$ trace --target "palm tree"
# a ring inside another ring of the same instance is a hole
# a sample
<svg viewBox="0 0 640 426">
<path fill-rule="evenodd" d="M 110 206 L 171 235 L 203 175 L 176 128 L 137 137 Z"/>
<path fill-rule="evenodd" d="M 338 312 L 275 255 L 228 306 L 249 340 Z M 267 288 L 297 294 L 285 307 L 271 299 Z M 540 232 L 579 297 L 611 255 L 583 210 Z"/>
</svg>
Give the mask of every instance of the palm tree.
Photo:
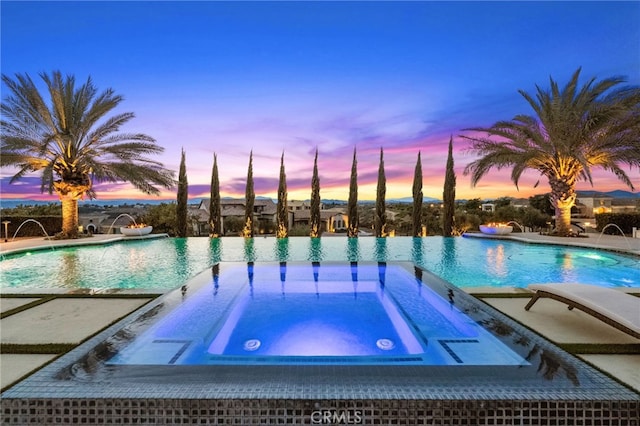
<svg viewBox="0 0 640 426">
<path fill-rule="evenodd" d="M 471 150 L 479 154 L 480 158 L 467 165 L 464 174 L 471 174 L 473 186 L 492 169 L 512 168 L 511 177 L 516 187 L 523 172 L 528 169 L 536 170 L 547 179 L 551 188 L 550 200 L 555 210 L 556 220 L 556 234 L 564 236 L 571 235 L 570 212 L 576 198 L 575 188 L 577 181 L 584 180 L 593 185 L 592 169 L 599 167 L 611 172 L 633 190 L 634 186 L 621 166 L 640 167 L 640 86 L 618 86 L 626 80 L 621 77 L 612 77 L 597 82 L 594 77 L 578 89 L 578 78 L 582 69 L 578 68 L 564 88 L 560 89 L 557 82 L 550 78 L 550 90 L 544 90 L 536 85 L 537 92 L 535 97 L 521 90 L 519 92 L 534 110 L 537 116 L 517 115 L 510 121 L 500 121 L 487 128 L 479 127 L 466 130 L 486 133 L 488 137 L 461 136 L 471 141 Z"/>
<path fill-rule="evenodd" d="M 0 125 L 0 167 L 12 167 L 18 169 L 9 182 L 15 182 L 32 172 L 41 172 L 41 191 L 56 192 L 62 203 L 62 238 L 73 238 L 78 236 L 78 200 L 86 196 L 94 199 L 93 182 L 128 182 L 146 194 L 160 194 L 157 185 L 167 188 L 174 187 L 174 173 L 146 156 L 162 153 L 164 149 L 155 143 L 154 139 L 145 134 L 120 132 L 121 127 L 134 118 L 134 113 L 128 112 L 107 116 L 117 108 L 123 99 L 110 88 L 99 94 L 90 77 L 78 88 L 74 76 L 64 76 L 57 70 L 51 75 L 41 74 L 51 100 L 48 104 L 28 74 L 16 74 L 15 80 L 3 74 L 2 79 L 9 93 L 0 105 L 1 116 Z"/>
</svg>

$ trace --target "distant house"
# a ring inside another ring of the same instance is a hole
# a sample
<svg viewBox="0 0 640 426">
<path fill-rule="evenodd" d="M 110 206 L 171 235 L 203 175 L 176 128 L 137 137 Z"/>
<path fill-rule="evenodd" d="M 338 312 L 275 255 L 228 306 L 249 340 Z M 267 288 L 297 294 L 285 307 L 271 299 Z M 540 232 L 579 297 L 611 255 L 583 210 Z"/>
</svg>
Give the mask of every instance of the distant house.
<svg viewBox="0 0 640 426">
<path fill-rule="evenodd" d="M 254 218 L 259 233 L 274 233 L 277 221 L 277 204 L 269 198 L 261 198 L 254 201 Z M 325 232 L 339 232 L 347 229 L 348 220 L 343 208 L 324 209 L 321 202 L 321 229 Z M 306 226 L 310 225 L 311 207 L 309 201 L 287 200 L 289 227 L 300 226 Z M 223 198 L 221 202 L 221 211 L 223 235 L 225 231 L 225 220 L 233 216 L 244 220 L 245 208 L 245 199 Z M 209 231 L 208 219 L 210 198 L 204 198 L 198 206 L 198 223 L 196 235 L 208 235 Z"/>
<path fill-rule="evenodd" d="M 612 213 L 612 205 L 613 197 L 610 197 L 596 193 L 586 193 L 583 195 L 579 193 L 575 204 L 579 206 L 580 213 L 585 215 L 587 217 L 593 217 L 597 214 L 604 213 Z"/>
<path fill-rule="evenodd" d="M 485 212 L 494 212 L 495 210 L 495 204 L 493 203 L 485 203 L 481 204 L 481 210 Z"/>
<path fill-rule="evenodd" d="M 329 210 L 320 210 L 320 228 L 325 232 L 334 232 L 337 230 L 346 229 L 346 216 L 341 212 L 337 212 L 333 209 Z M 309 209 L 290 212 L 293 226 L 309 226 L 310 222 L 311 210 Z"/>
<path fill-rule="evenodd" d="M 515 198 L 511 200 L 511 206 L 515 207 L 516 208 L 525 208 L 530 206 L 530 203 L 528 198 Z"/>
<path fill-rule="evenodd" d="M 580 213 L 587 217 L 593 218 L 596 214 L 607 213 L 615 213 L 630 212 L 638 210 L 640 207 L 640 199 L 628 198 L 618 198 L 609 196 L 605 194 L 593 191 L 579 191 L 577 194 L 576 206 L 580 209 Z"/>
<path fill-rule="evenodd" d="M 208 210 L 204 210 L 200 208 L 202 203 L 197 204 L 199 205 L 189 205 L 188 215 L 194 219 L 192 223 L 192 229 L 193 235 L 198 236 L 209 236 Z"/>
<path fill-rule="evenodd" d="M 102 212 L 98 213 L 80 214 L 78 219 L 79 225 L 79 231 L 83 233 L 100 234 L 120 234 L 120 227 L 125 227 L 133 223 L 135 219 L 144 214 L 146 210 L 143 206 L 138 206 L 110 208 Z"/>
<path fill-rule="evenodd" d="M 259 198 L 254 200 L 254 219 L 258 232 L 265 233 L 271 232 L 276 222 L 277 206 L 270 198 Z M 231 217 L 244 219 L 245 209 L 245 199 L 222 198 L 221 201 L 221 212 L 222 232 L 225 233 L 225 220 Z M 210 198 L 203 198 L 198 206 L 199 213 L 198 214 L 198 235 L 209 235 L 209 225 L 208 223 Z"/>
<path fill-rule="evenodd" d="M 110 216 L 105 213 L 93 213 L 89 214 L 79 215 L 79 224 L 80 232 L 84 232 L 92 234 L 103 233 L 107 233 L 109 225 L 114 221 L 115 217 L 111 218 L 111 220 L 107 225 L 108 220 Z M 102 228 L 103 226 L 103 222 L 107 228 L 104 232 L 103 232 Z"/>
<path fill-rule="evenodd" d="M 305 210 L 310 210 L 311 208 L 310 201 L 288 200 L 287 203 L 288 210 L 293 212 Z M 322 203 L 321 205 L 321 210 L 322 208 Z"/>
</svg>

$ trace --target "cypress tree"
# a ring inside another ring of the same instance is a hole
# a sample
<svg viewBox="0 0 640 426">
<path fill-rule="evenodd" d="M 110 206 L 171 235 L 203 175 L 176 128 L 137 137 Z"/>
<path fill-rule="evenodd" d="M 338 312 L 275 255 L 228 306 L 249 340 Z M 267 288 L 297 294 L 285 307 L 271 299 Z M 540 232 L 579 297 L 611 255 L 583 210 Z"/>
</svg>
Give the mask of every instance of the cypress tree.
<svg viewBox="0 0 640 426">
<path fill-rule="evenodd" d="M 286 238 L 288 235 L 288 219 L 287 196 L 287 190 L 286 177 L 284 163 L 284 153 L 283 151 L 281 158 L 277 205 L 277 238 Z"/>
<path fill-rule="evenodd" d="M 176 232 L 178 237 L 186 237 L 188 233 L 187 214 L 188 192 L 188 186 L 186 170 L 186 162 L 184 149 L 182 149 L 180 166 L 179 167 L 178 185 L 177 194 L 176 219 Z"/>
<path fill-rule="evenodd" d="M 320 207 L 320 184 L 318 174 L 317 160 L 318 156 L 318 150 L 316 149 L 311 187 L 312 187 L 310 213 L 310 237 L 320 237 L 321 233 L 320 224 L 321 226 Z"/>
<path fill-rule="evenodd" d="M 454 170 L 454 163 L 452 151 L 452 136 L 449 142 L 447 163 L 446 164 L 446 170 L 443 194 L 443 235 L 447 237 L 452 236 L 454 232 L 455 210 L 455 196 L 456 176 Z"/>
<path fill-rule="evenodd" d="M 245 197 L 245 211 L 244 220 L 243 237 L 253 237 L 254 235 L 253 230 L 254 226 L 254 217 L 253 215 L 255 198 L 253 177 L 252 162 L 252 152 L 251 150 L 247 177 Z"/>
<path fill-rule="evenodd" d="M 417 162 L 415 167 L 413 185 L 413 207 L 412 211 L 413 229 L 413 236 L 423 236 L 422 231 L 422 211 L 423 195 L 422 191 L 423 183 L 421 160 L 421 154 L 419 151 Z"/>
<path fill-rule="evenodd" d="M 351 172 L 348 203 L 348 224 L 347 237 L 357 237 L 358 235 L 359 220 L 357 206 L 358 193 L 357 180 L 357 168 L 356 149 L 354 148 L 353 158 Z"/>
<path fill-rule="evenodd" d="M 374 224 L 374 229 L 376 237 L 386 237 L 386 212 L 385 207 L 386 185 L 386 179 L 384 169 L 383 150 L 381 147 L 380 154 L 380 160 L 379 164 L 377 188 Z"/>
<path fill-rule="evenodd" d="M 219 182 L 217 160 L 216 154 L 214 152 L 214 161 L 212 171 L 210 194 L 209 212 L 209 216 L 210 238 L 216 238 L 222 235 L 221 211 L 221 204 L 219 188 Z"/>
</svg>

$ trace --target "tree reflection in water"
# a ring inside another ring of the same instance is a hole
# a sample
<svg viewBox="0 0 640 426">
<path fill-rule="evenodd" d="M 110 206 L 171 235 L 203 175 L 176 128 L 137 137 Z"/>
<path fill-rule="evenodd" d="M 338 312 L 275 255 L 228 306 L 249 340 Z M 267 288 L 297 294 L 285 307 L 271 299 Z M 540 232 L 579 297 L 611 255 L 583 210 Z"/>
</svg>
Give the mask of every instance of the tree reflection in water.
<svg viewBox="0 0 640 426">
<path fill-rule="evenodd" d="M 55 378 L 59 380 L 89 380 L 98 372 L 103 371 L 102 367 L 105 361 L 110 359 L 117 354 L 120 349 L 137 337 L 139 329 L 149 324 L 150 321 L 154 320 L 164 308 L 164 303 L 161 303 L 140 316 L 138 320 L 132 324 L 120 330 L 112 336 L 107 339 L 96 346 L 76 362 L 69 365 L 61 370 L 56 374 Z"/>
<path fill-rule="evenodd" d="M 580 383 L 576 368 L 570 364 L 564 362 L 559 355 L 535 343 L 525 358 L 529 362 L 533 363 L 535 356 L 539 356 L 538 372 L 542 372 L 542 376 L 548 380 L 552 380 L 563 371 L 568 379 L 577 387 Z M 478 322 L 485 328 L 491 331 L 495 334 L 502 337 L 507 337 L 511 336 L 514 338 L 513 342 L 520 346 L 527 347 L 531 345 L 530 339 L 518 333 L 509 325 L 495 318 L 489 318 Z"/>
</svg>

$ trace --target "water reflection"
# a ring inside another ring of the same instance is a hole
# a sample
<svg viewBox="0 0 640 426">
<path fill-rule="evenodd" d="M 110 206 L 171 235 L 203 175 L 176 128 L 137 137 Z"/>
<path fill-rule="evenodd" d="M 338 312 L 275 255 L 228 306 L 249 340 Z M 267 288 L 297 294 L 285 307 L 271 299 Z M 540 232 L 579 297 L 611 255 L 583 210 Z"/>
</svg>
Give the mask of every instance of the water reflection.
<svg viewBox="0 0 640 426">
<path fill-rule="evenodd" d="M 312 262 L 312 266 L 314 283 L 316 292 L 316 296 L 319 298 L 320 293 L 319 292 L 319 275 L 320 263 L 318 262 Z"/>
<path fill-rule="evenodd" d="M 319 236 L 314 238 L 310 238 L 309 253 L 308 260 L 315 262 L 320 262 L 323 258 L 321 239 Z"/>
<path fill-rule="evenodd" d="M 380 285 L 384 288 L 386 279 L 386 270 L 387 266 L 386 262 L 378 262 L 378 273 Z"/>
<path fill-rule="evenodd" d="M 574 275 L 575 277 L 574 271 L 573 256 L 569 253 L 565 253 L 558 257 L 558 262 L 561 266 L 560 270 L 564 281 L 570 281 L 574 280 Z"/>
<path fill-rule="evenodd" d="M 375 260 L 379 262 L 384 262 L 386 261 L 388 256 L 387 247 L 387 239 L 385 238 L 376 238 L 375 245 Z"/>
<path fill-rule="evenodd" d="M 283 298 L 285 294 L 285 288 L 286 276 L 287 266 L 286 262 L 281 261 L 280 264 L 280 271 L 281 291 Z"/>
<path fill-rule="evenodd" d="M 253 284 L 254 280 L 254 263 L 252 262 L 248 262 L 247 265 L 247 272 L 249 283 L 250 296 L 253 298 L 254 292 Z"/>
<path fill-rule="evenodd" d="M 456 248 L 456 238 L 450 237 L 446 237 L 448 238 L 443 238 L 441 246 L 441 263 L 443 270 L 450 270 L 456 267 L 457 263 Z"/>
<path fill-rule="evenodd" d="M 536 356 L 540 357 L 537 370 L 547 380 L 553 380 L 562 372 L 573 385 L 579 386 L 580 382 L 577 370 L 574 365 L 564 360 L 557 354 L 553 351 L 542 347 L 538 344 L 533 344 L 525 359 L 533 364 Z M 516 332 L 513 327 L 495 318 L 487 318 L 477 322 L 485 328 L 491 331 L 498 336 L 505 337 L 512 337 L 514 343 L 520 346 L 527 347 L 532 344 L 530 339 Z"/>
<path fill-rule="evenodd" d="M 174 248 L 175 248 L 176 262 L 176 271 L 181 278 L 185 280 L 189 277 L 188 245 L 186 238 L 176 238 Z"/>
<path fill-rule="evenodd" d="M 355 238 L 347 238 L 346 256 L 348 261 L 353 262 L 357 262 L 360 258 L 360 247 L 359 238 Z"/>
<path fill-rule="evenodd" d="M 219 287 L 220 264 L 219 263 L 215 263 L 211 268 L 214 287 L 214 295 L 215 297 L 218 293 Z"/>
<path fill-rule="evenodd" d="M 502 277 L 507 274 L 507 270 L 505 262 L 505 257 L 504 246 L 501 244 L 494 248 L 488 248 L 486 253 L 487 255 L 487 264 L 491 272 L 496 275 Z"/>
<path fill-rule="evenodd" d="M 412 237 L 412 260 L 414 264 L 422 265 L 424 260 L 423 247 L 423 237 Z"/>
<path fill-rule="evenodd" d="M 244 260 L 247 262 L 254 262 L 256 259 L 256 255 L 254 243 L 254 238 L 244 238 Z"/>
<path fill-rule="evenodd" d="M 566 377 L 576 386 L 580 385 L 577 369 L 572 365 L 565 362 L 555 353 L 551 351 L 541 348 L 538 344 L 533 347 L 525 359 L 529 361 L 535 357 L 533 356 L 539 355 L 540 359 L 537 371 L 547 380 L 552 380 L 562 371 L 564 371 Z"/>
<path fill-rule="evenodd" d="M 81 287 L 79 286 L 80 276 L 80 262 L 78 254 L 74 251 L 75 252 L 67 252 L 63 253 L 62 257 L 62 261 L 60 264 L 60 274 L 63 279 L 63 283 L 65 287 L 74 288 Z"/>
<path fill-rule="evenodd" d="M 289 260 L 289 238 L 277 238 L 275 246 L 275 255 L 276 259 L 280 262 L 285 262 Z"/>
<path fill-rule="evenodd" d="M 354 298 L 357 298 L 358 280 L 358 266 L 357 262 L 353 261 L 350 264 L 351 276 L 354 294 Z M 355 238 L 350 238 L 353 239 L 357 239 Z"/>
<path fill-rule="evenodd" d="M 222 238 L 210 238 L 209 251 L 209 257 L 212 264 L 222 262 L 222 251 L 223 253 Z"/>
</svg>

